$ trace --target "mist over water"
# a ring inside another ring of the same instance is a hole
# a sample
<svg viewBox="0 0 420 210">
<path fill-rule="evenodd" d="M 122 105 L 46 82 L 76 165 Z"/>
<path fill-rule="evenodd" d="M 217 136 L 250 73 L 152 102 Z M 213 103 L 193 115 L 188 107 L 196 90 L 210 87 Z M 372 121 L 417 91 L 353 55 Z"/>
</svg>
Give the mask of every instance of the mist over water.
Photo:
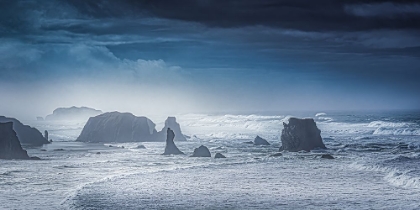
<svg viewBox="0 0 420 210">
<path fill-rule="evenodd" d="M 27 148 L 29 154 L 41 157 L 41 161 L 1 161 L 0 181 L 2 197 L 0 201 L 6 209 L 24 206 L 46 209 L 68 208 L 73 209 L 112 209 L 119 208 L 130 209 L 147 208 L 158 209 L 173 208 L 177 209 L 228 208 L 254 209 L 303 208 L 342 208 L 346 209 L 363 208 L 393 208 L 416 209 L 420 207 L 417 201 L 420 194 L 420 168 L 418 163 L 420 155 L 420 113 L 411 111 L 399 112 L 313 112 L 263 114 L 181 114 L 176 116 L 183 132 L 188 138 L 186 142 L 175 142 L 187 156 L 162 156 L 165 144 L 160 142 L 124 143 L 97 144 L 74 142 L 83 127 L 85 122 L 25 121 L 41 130 L 48 129 L 54 142 L 41 148 Z M 314 150 L 308 153 L 284 152 L 282 157 L 268 157 L 279 150 L 282 125 L 291 116 L 314 117 L 328 150 Z M 206 145 L 213 155 L 217 152 L 224 154 L 227 159 L 199 158 L 188 157 L 199 145 Z M 268 140 L 270 146 L 256 146 L 243 143 L 254 139 L 256 134 Z M 151 116 L 160 131 L 166 117 Z M 321 159 L 320 154 L 330 153 L 337 159 L 331 160 Z M 147 149 L 139 149 L 137 145 L 144 145 Z M 16 198 L 27 197 L 17 203 Z"/>
</svg>

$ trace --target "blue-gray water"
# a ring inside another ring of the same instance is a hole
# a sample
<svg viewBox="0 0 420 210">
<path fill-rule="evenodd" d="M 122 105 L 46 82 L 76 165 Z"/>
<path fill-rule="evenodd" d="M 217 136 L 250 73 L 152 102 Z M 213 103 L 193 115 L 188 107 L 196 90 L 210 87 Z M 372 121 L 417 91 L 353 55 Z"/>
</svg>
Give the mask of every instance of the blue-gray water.
<svg viewBox="0 0 420 210">
<path fill-rule="evenodd" d="M 48 129 L 54 142 L 41 148 L 27 148 L 29 154 L 44 159 L 39 161 L 0 160 L 0 207 L 4 209 L 188 209 L 375 209 L 420 209 L 420 112 L 328 112 L 324 113 L 264 114 L 218 115 L 190 114 L 176 116 L 183 132 L 190 137 L 187 142 L 175 142 L 187 156 L 161 156 L 165 143 L 130 143 L 105 145 L 73 142 L 83 128 L 84 122 L 65 122 L 29 121 L 25 122 L 42 130 Z M 313 117 L 316 121 L 328 149 L 303 153 L 284 153 L 283 157 L 268 157 L 279 150 L 281 126 L 290 116 Z M 228 159 L 198 158 L 188 157 L 194 149 L 202 144 L 208 146 L 213 155 L 217 152 L 223 153 Z M 267 146 L 255 146 L 242 143 L 252 140 L 257 134 L 265 138 L 273 145 Z M 320 159 L 318 154 L 331 153 L 336 159 L 332 160 Z M 162 126 L 164 117 L 151 117 L 158 125 L 158 131 Z M 136 149 L 139 144 L 145 145 L 146 149 Z"/>
</svg>

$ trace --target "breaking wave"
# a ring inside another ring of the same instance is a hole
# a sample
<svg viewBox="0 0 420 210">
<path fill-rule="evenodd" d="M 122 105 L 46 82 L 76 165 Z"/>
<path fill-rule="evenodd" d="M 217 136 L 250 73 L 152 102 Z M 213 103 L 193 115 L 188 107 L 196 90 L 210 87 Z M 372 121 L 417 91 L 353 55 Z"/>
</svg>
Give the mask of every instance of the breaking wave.
<svg viewBox="0 0 420 210">
<path fill-rule="evenodd" d="M 400 166 L 404 163 L 411 162 L 418 162 L 419 158 L 418 156 L 412 157 L 403 156 L 399 155 L 391 159 L 384 161 L 384 164 L 389 164 L 390 166 L 379 164 L 370 164 L 355 162 L 349 165 L 352 168 L 358 170 L 378 172 L 383 173 L 384 175 L 383 179 L 390 184 L 394 186 L 413 189 L 420 189 L 420 168 L 414 168 L 400 169 L 392 165 Z"/>
</svg>

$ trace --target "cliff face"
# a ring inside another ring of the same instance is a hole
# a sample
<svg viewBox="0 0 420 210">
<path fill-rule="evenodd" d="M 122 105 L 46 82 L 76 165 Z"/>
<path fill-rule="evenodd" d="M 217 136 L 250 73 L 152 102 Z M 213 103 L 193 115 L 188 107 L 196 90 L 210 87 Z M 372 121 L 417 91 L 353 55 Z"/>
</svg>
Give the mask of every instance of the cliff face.
<svg viewBox="0 0 420 210">
<path fill-rule="evenodd" d="M 77 141 L 88 142 L 131 142 L 152 141 L 156 141 L 156 135 L 155 124 L 149 119 L 145 117 L 137 117 L 130 113 L 109 112 L 111 113 L 106 113 L 90 118 L 84 127 Z"/>
<path fill-rule="evenodd" d="M 13 122 L 13 129 L 17 134 L 17 136 L 22 144 L 26 144 L 36 146 L 38 146 L 49 143 L 47 139 L 45 139 L 41 132 L 35 128 L 33 128 L 27 125 L 22 124 L 19 120 L 13 118 L 9 118 L 2 116 L 0 116 L 0 122 L 2 123 L 9 122 Z"/>
<path fill-rule="evenodd" d="M 307 119 L 289 118 L 289 124 L 283 123 L 284 127 L 281 137 L 282 146 L 279 151 L 285 150 L 293 152 L 299 151 L 303 150 L 308 151 L 312 150 L 316 148 L 321 148 L 325 149 L 326 148 L 324 144 L 320 135 L 321 131 L 317 128 L 316 124 L 313 119 Z"/>
<path fill-rule="evenodd" d="M 22 149 L 22 148 L 16 133 L 13 129 L 13 122 L 8 122 L 4 123 L 0 123 L 0 159 L 30 159 L 26 151 Z"/>
<path fill-rule="evenodd" d="M 72 106 L 74 107 L 64 108 L 58 108 L 54 110 L 52 114 L 46 116 L 45 120 L 86 120 L 90 118 L 88 117 L 91 117 L 99 115 L 103 113 L 102 111 L 87 107 L 78 107 Z"/>
</svg>

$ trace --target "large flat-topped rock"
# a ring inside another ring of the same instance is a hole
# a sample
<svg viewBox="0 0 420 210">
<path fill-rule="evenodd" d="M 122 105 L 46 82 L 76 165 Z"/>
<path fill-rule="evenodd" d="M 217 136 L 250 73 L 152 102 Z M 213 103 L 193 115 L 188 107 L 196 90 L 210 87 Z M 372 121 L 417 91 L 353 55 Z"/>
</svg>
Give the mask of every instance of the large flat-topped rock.
<svg viewBox="0 0 420 210">
<path fill-rule="evenodd" d="M 282 131 L 281 138 L 282 145 L 279 151 L 285 150 L 293 152 L 299 151 L 303 150 L 308 151 L 318 148 L 326 149 L 324 144 L 320 135 L 321 131 L 318 129 L 314 120 L 310 118 L 301 119 L 297 118 L 290 118 L 288 124 L 284 123 L 283 122 L 284 128 Z"/>
<path fill-rule="evenodd" d="M 93 117 L 89 118 L 80 135 L 77 139 L 77 141 L 88 142 L 133 142 L 156 141 L 156 136 L 155 124 L 151 120 L 146 117 L 137 117 L 130 113 L 110 112 Z"/>
<path fill-rule="evenodd" d="M 146 117 L 137 117 L 130 113 L 110 112 L 89 118 L 80 135 L 76 141 L 89 142 L 137 142 L 160 141 L 165 141 L 167 134 L 167 129 L 170 128 L 174 133 L 175 140 L 180 141 L 186 140 L 180 129 L 180 125 L 176 121 L 175 117 L 169 117 L 165 122 L 165 127 L 159 132 L 156 131 L 154 123 Z"/>
</svg>

